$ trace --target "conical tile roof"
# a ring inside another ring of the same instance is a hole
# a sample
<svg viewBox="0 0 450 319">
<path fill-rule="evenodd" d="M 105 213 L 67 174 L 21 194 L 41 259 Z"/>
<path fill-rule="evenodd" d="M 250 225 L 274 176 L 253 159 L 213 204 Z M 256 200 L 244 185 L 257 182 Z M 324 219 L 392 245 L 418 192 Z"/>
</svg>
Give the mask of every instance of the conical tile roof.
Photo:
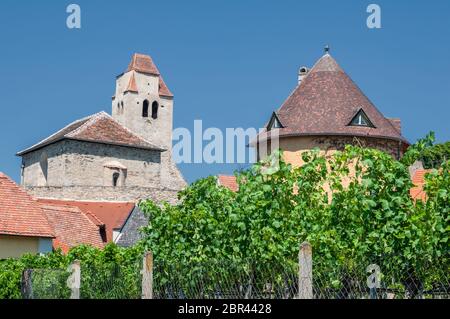
<svg viewBox="0 0 450 319">
<path fill-rule="evenodd" d="M 395 125 L 380 112 L 338 64 L 332 56 L 328 53 L 321 57 L 276 113 L 283 127 L 279 131 L 280 136 L 317 135 L 342 135 L 375 137 L 401 141 L 408 144 L 407 140 L 403 137 Z M 366 114 L 373 126 L 356 126 L 350 125 L 352 120 L 361 110 Z"/>
</svg>

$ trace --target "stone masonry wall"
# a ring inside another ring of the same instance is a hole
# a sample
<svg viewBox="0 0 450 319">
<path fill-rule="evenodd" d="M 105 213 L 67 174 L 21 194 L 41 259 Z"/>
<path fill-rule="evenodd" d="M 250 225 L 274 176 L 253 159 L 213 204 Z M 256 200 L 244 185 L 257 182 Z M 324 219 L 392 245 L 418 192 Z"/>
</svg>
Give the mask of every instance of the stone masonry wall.
<svg viewBox="0 0 450 319">
<path fill-rule="evenodd" d="M 159 203 L 166 201 L 172 204 L 178 203 L 177 196 L 178 191 L 170 189 L 153 187 L 113 187 L 91 186 L 40 187 L 27 186 L 25 189 L 30 194 L 38 198 L 58 199 L 71 200 L 92 201 L 133 202 L 137 203 L 140 199 L 151 199 L 156 202 Z"/>
<path fill-rule="evenodd" d="M 28 154 L 23 157 L 24 168 L 23 175 L 23 186 L 38 197 L 81 200 L 133 201 L 155 195 L 157 200 L 168 200 L 176 196 L 176 192 L 183 188 L 186 184 L 176 168 L 172 167 L 169 154 L 165 152 L 161 153 L 157 151 L 79 141 L 65 140 Z M 124 186 L 112 187 L 112 175 L 114 171 L 104 165 L 112 162 L 117 162 L 126 167 L 125 180 Z M 43 182 L 43 176 L 40 159 L 44 151 L 48 157 L 48 174 L 47 183 Z"/>
</svg>

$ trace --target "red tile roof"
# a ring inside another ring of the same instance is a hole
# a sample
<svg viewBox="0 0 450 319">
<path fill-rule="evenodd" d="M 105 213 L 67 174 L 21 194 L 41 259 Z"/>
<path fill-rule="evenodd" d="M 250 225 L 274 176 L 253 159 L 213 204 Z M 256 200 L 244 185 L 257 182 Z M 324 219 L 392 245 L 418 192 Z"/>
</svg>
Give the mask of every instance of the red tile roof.
<svg viewBox="0 0 450 319">
<path fill-rule="evenodd" d="M 234 192 L 237 192 L 239 188 L 236 177 L 234 176 L 218 175 L 218 183 L 219 185 L 227 188 Z"/>
<path fill-rule="evenodd" d="M 424 188 L 425 182 L 425 175 L 433 170 L 427 169 L 421 169 L 416 171 L 412 179 L 414 186 L 415 187 L 411 188 L 410 193 L 411 197 L 415 200 L 419 199 L 423 201 L 427 200 L 427 195 L 423 188 Z"/>
<path fill-rule="evenodd" d="M 154 63 L 151 57 L 147 55 L 135 53 L 132 58 L 132 60 L 127 68 L 126 73 L 133 70 L 137 72 L 148 74 L 159 76 L 160 83 L 159 86 L 159 95 L 167 97 L 173 97 L 173 95 L 165 83 L 158 69 Z"/>
<path fill-rule="evenodd" d="M 20 187 L 4 174 L 0 172 L 0 234 L 5 235 L 36 237 L 53 238 L 54 234 L 44 212 L 38 203 Z"/>
<path fill-rule="evenodd" d="M 106 236 L 107 242 L 111 242 L 113 239 L 113 229 L 121 229 L 128 217 L 135 207 L 135 203 L 119 202 L 95 202 L 73 201 L 59 200 L 43 199 L 39 199 L 40 203 L 71 206 L 79 208 L 84 213 L 95 223 L 98 225 L 104 224 L 106 227 Z"/>
<path fill-rule="evenodd" d="M 48 145 L 65 139 L 85 141 L 96 143 L 110 144 L 162 151 L 164 150 L 163 148 L 151 143 L 124 127 L 105 112 L 101 112 L 74 122 L 70 124 L 54 134 L 35 145 L 16 154 L 20 156 Z"/>
<path fill-rule="evenodd" d="M 399 120 L 389 121 L 372 103 L 329 54 L 325 54 L 315 65 L 287 99 L 276 113 L 283 127 L 279 129 L 280 136 L 318 135 L 342 135 L 385 138 L 400 141 L 409 144 L 399 131 L 400 125 Z M 375 127 L 351 126 L 349 124 L 353 118 L 361 109 L 363 110 Z M 267 133 L 261 133 L 260 139 L 267 137 Z"/>
<path fill-rule="evenodd" d="M 101 248 L 105 247 L 101 235 L 99 226 L 95 223 L 84 213 L 77 207 L 73 206 L 47 203 L 39 201 L 46 215 L 48 220 L 54 231 L 56 237 L 54 241 L 54 248 L 61 248 L 66 254 L 70 248 L 82 244 L 90 245 L 94 247 Z"/>
<path fill-rule="evenodd" d="M 143 73 L 155 75 L 160 75 L 160 73 L 153 61 L 151 57 L 147 55 L 136 53 L 133 56 L 131 61 L 126 71 L 127 72 L 131 71 L 132 70 Z"/>
</svg>

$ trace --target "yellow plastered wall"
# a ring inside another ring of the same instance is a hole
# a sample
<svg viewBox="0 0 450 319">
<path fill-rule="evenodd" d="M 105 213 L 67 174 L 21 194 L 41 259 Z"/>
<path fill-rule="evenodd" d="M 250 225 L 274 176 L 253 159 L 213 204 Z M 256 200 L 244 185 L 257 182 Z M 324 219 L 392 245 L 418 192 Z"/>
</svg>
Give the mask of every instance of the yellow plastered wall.
<svg viewBox="0 0 450 319">
<path fill-rule="evenodd" d="M 34 254 L 38 253 L 39 249 L 39 238 L 35 237 L 11 236 L 4 235 L 0 235 L 0 259 L 13 258 L 20 258 L 23 254 L 30 253 Z"/>
<path fill-rule="evenodd" d="M 316 148 L 320 148 L 321 155 L 331 156 L 336 150 L 334 149 L 330 149 L 328 145 L 324 144 L 318 145 L 315 138 L 309 137 L 294 137 L 288 138 L 280 139 L 280 147 L 283 151 L 283 160 L 288 163 L 295 167 L 302 166 L 304 163 L 302 159 L 302 152 L 310 151 Z"/>
</svg>

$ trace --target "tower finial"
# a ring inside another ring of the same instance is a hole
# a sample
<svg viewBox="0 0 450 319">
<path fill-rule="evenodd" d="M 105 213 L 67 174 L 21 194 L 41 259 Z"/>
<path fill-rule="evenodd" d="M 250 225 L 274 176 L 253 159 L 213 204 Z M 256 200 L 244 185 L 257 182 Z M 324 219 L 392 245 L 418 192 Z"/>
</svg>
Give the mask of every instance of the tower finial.
<svg viewBox="0 0 450 319">
<path fill-rule="evenodd" d="M 328 44 L 327 44 L 324 49 L 326 55 L 327 54 L 328 54 L 330 50 L 330 48 Z"/>
</svg>

